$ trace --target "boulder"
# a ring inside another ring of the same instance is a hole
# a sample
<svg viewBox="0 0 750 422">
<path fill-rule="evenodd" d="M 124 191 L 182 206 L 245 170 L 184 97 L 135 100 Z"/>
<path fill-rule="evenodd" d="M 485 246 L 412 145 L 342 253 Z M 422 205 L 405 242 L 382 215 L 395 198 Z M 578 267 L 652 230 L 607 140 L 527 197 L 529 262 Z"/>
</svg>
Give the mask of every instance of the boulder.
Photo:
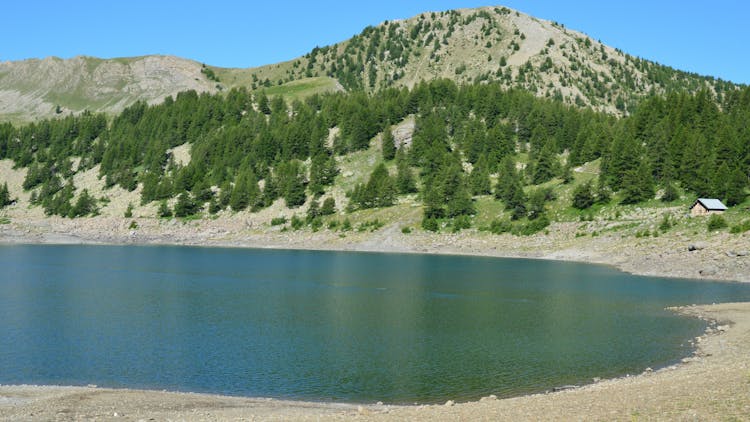
<svg viewBox="0 0 750 422">
<path fill-rule="evenodd" d="M 699 274 L 703 276 L 712 276 L 717 274 L 718 270 L 719 269 L 713 266 L 709 266 L 699 271 Z"/>
<path fill-rule="evenodd" d="M 702 250 L 707 248 L 707 244 L 704 242 L 696 242 L 689 245 L 688 248 L 689 251 L 697 251 Z"/>
</svg>

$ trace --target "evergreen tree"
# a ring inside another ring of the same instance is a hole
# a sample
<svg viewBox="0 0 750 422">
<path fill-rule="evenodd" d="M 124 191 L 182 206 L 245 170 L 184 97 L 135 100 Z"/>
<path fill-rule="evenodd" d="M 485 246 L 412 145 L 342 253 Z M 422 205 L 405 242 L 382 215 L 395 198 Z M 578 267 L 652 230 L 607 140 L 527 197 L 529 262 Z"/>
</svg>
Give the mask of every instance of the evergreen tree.
<svg viewBox="0 0 750 422">
<path fill-rule="evenodd" d="M 375 167 L 366 184 L 360 184 L 356 186 L 351 196 L 353 203 L 362 208 L 368 208 L 385 207 L 393 205 L 395 198 L 395 183 L 384 164 L 385 163 L 381 163 Z"/>
<path fill-rule="evenodd" d="M 550 142 L 548 142 L 540 151 L 538 160 L 534 164 L 533 169 L 532 180 L 534 184 L 539 184 L 547 182 L 556 176 L 558 169 L 558 164 Z"/>
<path fill-rule="evenodd" d="M 12 202 L 10 196 L 9 190 L 6 181 L 1 187 L 0 185 L 0 209 L 5 207 L 11 204 Z"/>
<path fill-rule="evenodd" d="M 525 214 L 525 206 L 524 204 L 526 200 L 520 177 L 515 167 L 515 163 L 511 156 L 504 158 L 499 168 L 498 179 L 495 190 L 495 197 L 505 202 L 506 209 L 511 210 L 518 208 L 517 215 Z"/>
<path fill-rule="evenodd" d="M 654 190 L 654 184 L 649 164 L 646 160 L 642 160 L 636 169 L 628 171 L 625 175 L 623 182 L 623 197 L 621 202 L 624 204 L 633 204 L 645 201 L 653 198 L 655 193 Z"/>
<path fill-rule="evenodd" d="M 443 199 L 446 207 L 446 213 L 447 217 L 455 217 L 463 215 L 470 215 L 475 213 L 475 211 L 470 190 L 462 169 L 459 159 L 456 159 L 453 163 L 446 166 L 442 172 L 442 181 L 441 179 Z"/>
<path fill-rule="evenodd" d="M 89 215 L 90 214 L 97 214 L 98 212 L 95 199 L 88 193 L 87 189 L 84 189 L 77 199 L 76 203 L 72 207 L 69 212 L 68 216 L 72 218 Z"/>
<path fill-rule="evenodd" d="M 234 187 L 232 191 L 229 204 L 233 211 L 238 211 L 255 206 L 259 199 L 261 194 L 257 178 L 251 168 L 245 168 L 245 169 L 237 173 L 237 175 Z"/>
<path fill-rule="evenodd" d="M 396 155 L 396 163 L 397 169 L 396 182 L 396 186 L 398 193 L 403 194 L 415 193 L 417 190 L 416 182 L 414 178 L 414 175 L 402 146 L 398 151 Z"/>
<path fill-rule="evenodd" d="M 270 115 L 271 113 L 271 109 L 269 105 L 269 101 L 267 96 L 266 96 L 265 92 L 261 91 L 258 95 L 257 103 L 258 105 L 258 110 L 262 113 L 266 115 Z"/>
<path fill-rule="evenodd" d="M 310 204 L 307 211 L 306 216 L 307 223 L 311 222 L 316 218 L 321 215 L 320 205 L 318 201 L 314 199 L 313 199 Z"/>
<path fill-rule="evenodd" d="M 168 205 L 166 200 L 162 200 L 160 203 L 159 208 L 157 212 L 158 216 L 163 218 L 172 217 L 172 211 Z"/>
<path fill-rule="evenodd" d="M 326 216 L 328 215 L 332 215 L 336 213 L 336 206 L 335 201 L 333 197 L 329 197 L 324 200 L 320 210 L 320 215 Z"/>
<path fill-rule="evenodd" d="M 469 177 L 469 181 L 471 189 L 473 195 L 488 195 L 492 193 L 492 189 L 490 177 L 486 159 L 480 158 L 476 165 L 474 167 Z"/>
<path fill-rule="evenodd" d="M 573 194 L 572 206 L 576 208 L 581 210 L 589 208 L 594 204 L 595 200 L 591 184 L 592 183 L 588 182 L 579 185 L 574 189 Z"/>
<path fill-rule="evenodd" d="M 596 192 L 596 198 L 595 203 L 600 204 L 607 204 L 610 202 L 612 193 L 608 186 L 603 182 L 601 178 L 599 178 L 597 183 Z"/>
<path fill-rule="evenodd" d="M 306 198 L 304 180 L 304 174 L 302 166 L 299 161 L 294 160 L 282 163 L 278 167 L 278 187 L 279 191 L 285 200 L 287 207 L 293 208 L 304 204 Z"/>
<path fill-rule="evenodd" d="M 382 149 L 382 154 L 384 161 L 390 161 L 395 157 L 396 153 L 396 149 L 395 140 L 392 133 L 392 129 L 390 125 L 387 125 L 383 132 L 381 141 Z"/>
<path fill-rule="evenodd" d="M 737 205 L 743 202 L 747 196 L 746 190 L 745 189 L 748 184 L 748 177 L 741 169 L 736 168 L 732 171 L 727 184 L 726 193 L 725 195 L 726 205 L 731 206 Z"/>
<path fill-rule="evenodd" d="M 174 215 L 177 217 L 185 217 L 195 215 L 199 211 L 199 207 L 191 196 L 188 192 L 183 192 L 178 196 L 177 201 L 174 208 Z"/>
<path fill-rule="evenodd" d="M 664 193 L 661 198 L 661 202 L 672 202 L 680 198 L 680 196 L 676 186 L 675 186 L 674 182 L 668 181 L 665 187 Z"/>
<path fill-rule="evenodd" d="M 541 217 L 545 216 L 546 193 L 544 189 L 536 189 L 530 196 L 528 203 L 527 215 L 530 220 L 535 220 Z"/>
<path fill-rule="evenodd" d="M 444 195 L 442 191 L 442 185 L 432 180 L 425 180 L 424 189 L 422 193 L 423 211 L 423 227 L 428 230 L 435 231 L 437 230 L 437 223 L 435 222 L 434 226 L 435 230 L 426 227 L 425 222 L 429 220 L 437 220 L 445 217 L 444 200 Z M 429 222 L 427 226 L 431 227 L 433 226 L 433 222 Z"/>
<path fill-rule="evenodd" d="M 308 186 L 310 192 L 314 195 L 323 195 L 325 186 L 329 186 L 333 184 L 336 176 L 339 172 L 336 163 L 335 158 L 326 152 L 322 152 L 312 158 L 310 169 L 310 180 Z"/>
</svg>

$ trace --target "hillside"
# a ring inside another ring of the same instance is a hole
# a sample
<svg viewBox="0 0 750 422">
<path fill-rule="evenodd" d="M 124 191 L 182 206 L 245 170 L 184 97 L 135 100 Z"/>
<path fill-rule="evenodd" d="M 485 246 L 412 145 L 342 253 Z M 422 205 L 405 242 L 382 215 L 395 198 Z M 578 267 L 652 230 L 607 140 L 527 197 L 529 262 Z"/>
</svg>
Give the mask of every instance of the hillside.
<svg viewBox="0 0 750 422">
<path fill-rule="evenodd" d="M 96 112 L 116 113 L 139 100 L 154 103 L 162 102 L 165 97 L 189 90 L 214 93 L 218 91 L 216 82 L 211 80 L 202 72 L 202 64 L 193 61 L 171 56 L 150 56 L 104 60 L 90 57 L 80 56 L 65 60 L 54 57 L 0 63 L 0 119 L 21 122 L 90 110 Z"/>
<path fill-rule="evenodd" d="M 729 82 L 687 73 L 628 55 L 557 23 L 539 19 L 502 7 L 488 7 L 422 14 L 406 20 L 389 21 L 363 30 L 360 34 L 338 44 L 314 49 L 305 56 L 285 62 L 249 69 L 205 67 L 195 61 L 169 56 L 148 56 L 131 58 L 101 59 L 81 56 L 66 60 L 51 58 L 0 63 L 0 121 L 25 122 L 87 110 L 112 114 L 139 100 L 156 103 L 181 91 L 214 92 L 242 86 L 254 91 L 264 90 L 270 95 L 283 95 L 288 98 L 303 98 L 316 93 L 363 90 L 373 92 L 389 87 L 414 87 L 418 82 L 446 78 L 461 84 L 496 82 L 507 88 L 521 88 L 537 95 L 613 113 L 626 114 L 644 97 L 651 93 L 663 94 L 676 91 L 696 92 L 705 88 L 720 97 L 737 86 Z"/>
<path fill-rule="evenodd" d="M 724 93 L 737 87 L 729 82 L 687 73 L 631 56 L 557 23 L 539 19 L 504 7 L 488 7 L 422 14 L 407 20 L 387 21 L 377 26 L 364 29 L 360 34 L 342 43 L 315 49 L 300 59 L 247 70 L 252 88 L 270 87 L 305 77 L 326 76 L 337 79 L 347 90 L 363 89 L 371 92 L 390 86 L 412 87 L 420 81 L 448 78 L 459 83 L 498 82 L 507 88 L 521 88 L 541 97 L 561 99 L 570 104 L 589 106 L 602 111 L 625 113 L 651 92 L 661 94 L 677 91 L 695 92 L 705 88 L 720 96 Z M 216 68 L 217 75 L 231 74 L 236 71 Z"/>
<path fill-rule="evenodd" d="M 500 8 L 431 14 L 367 30 L 343 45 L 316 50 L 303 60 L 248 70 L 220 69 L 166 57 L 101 61 L 94 59 L 28 61 L 29 68 L 46 68 L 49 76 L 20 77 L 22 64 L 10 65 L 0 80 L 22 80 L 28 96 L 55 104 L 61 98 L 95 110 L 84 98 L 99 98 L 99 111 L 113 111 L 129 102 L 136 102 L 113 114 L 61 111 L 60 116 L 21 126 L 0 123 L 0 227 L 16 234 L 47 228 L 60 233 L 123 232 L 154 236 L 168 243 L 178 224 L 184 224 L 182 243 L 195 243 L 195 232 L 239 243 L 247 234 L 300 241 L 296 245 L 316 246 L 310 235 L 330 240 L 357 237 L 359 249 L 406 242 L 405 250 L 423 250 L 409 239 L 453 245 L 447 234 L 464 236 L 471 253 L 489 253 L 474 242 L 504 250 L 558 256 L 593 245 L 610 254 L 603 262 L 613 262 L 628 252 L 620 247 L 670 241 L 648 256 L 655 256 L 675 242 L 701 239 L 706 233 L 726 250 L 726 256 L 748 256 L 742 245 L 750 231 L 747 213 L 750 159 L 750 87 L 737 87 L 672 71 L 662 86 L 626 72 L 603 85 L 602 97 L 586 96 L 573 84 L 596 69 L 601 80 L 608 71 L 625 71 L 637 63 L 649 73 L 663 68 L 623 56 L 563 28 Z M 471 50 L 470 44 L 485 46 L 494 31 L 509 35 L 514 53 L 506 58 L 504 69 L 541 58 L 530 45 L 534 39 L 543 41 L 546 66 L 521 65 L 508 80 L 470 76 L 482 70 L 479 64 L 454 69 L 452 79 L 437 72 Z M 400 52 L 398 80 L 386 79 L 395 45 L 436 31 L 446 31 L 432 60 L 417 71 L 430 45 Z M 722 217 L 704 220 L 685 218 L 685 211 L 697 197 L 722 199 L 731 209 Z M 579 92 L 571 102 L 571 94 L 541 95 L 539 90 L 508 88 L 515 83 L 537 85 L 533 78 L 549 77 L 544 89 L 555 90 L 556 83 Z M 746 270 L 736 264 L 696 270 L 729 279 Z M 357 73 L 350 56 L 382 60 L 373 72 Z M 216 94 L 199 95 L 200 88 L 172 95 L 171 88 L 194 83 Z M 595 57 L 573 63 L 583 50 L 612 55 L 605 64 Z M 578 70 L 581 78 L 568 71 L 542 73 L 557 62 Z M 627 101 L 641 101 L 631 113 L 617 101 L 628 94 Z M 182 69 L 181 78 L 159 68 L 167 63 Z M 141 91 L 148 91 L 152 104 L 136 101 Z M 628 259 L 635 269 L 644 252 Z M 535 238 L 539 243 L 518 242 L 520 236 Z M 694 268 L 685 264 L 682 256 L 673 268 Z M 229 89 L 250 84 L 250 89 Z"/>
</svg>

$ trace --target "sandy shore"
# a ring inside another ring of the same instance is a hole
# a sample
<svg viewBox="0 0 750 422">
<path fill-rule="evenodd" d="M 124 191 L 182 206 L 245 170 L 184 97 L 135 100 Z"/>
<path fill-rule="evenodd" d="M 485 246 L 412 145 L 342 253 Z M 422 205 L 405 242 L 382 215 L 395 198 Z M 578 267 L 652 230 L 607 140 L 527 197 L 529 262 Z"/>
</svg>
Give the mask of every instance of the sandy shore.
<svg viewBox="0 0 750 422">
<path fill-rule="evenodd" d="M 153 391 L 117 390 L 89 387 L 0 386 L 0 419 L 9 421 L 32 420 L 336 420 L 346 419 L 367 420 L 699 420 L 750 420 L 750 333 L 750 303 L 741 303 L 680 308 L 675 310 L 691 316 L 703 318 L 711 322 L 706 334 L 699 338 L 697 352 L 681 364 L 648 373 L 611 380 L 605 380 L 571 390 L 499 400 L 492 397 L 469 403 L 421 406 L 357 405 L 296 402 Z"/>
</svg>

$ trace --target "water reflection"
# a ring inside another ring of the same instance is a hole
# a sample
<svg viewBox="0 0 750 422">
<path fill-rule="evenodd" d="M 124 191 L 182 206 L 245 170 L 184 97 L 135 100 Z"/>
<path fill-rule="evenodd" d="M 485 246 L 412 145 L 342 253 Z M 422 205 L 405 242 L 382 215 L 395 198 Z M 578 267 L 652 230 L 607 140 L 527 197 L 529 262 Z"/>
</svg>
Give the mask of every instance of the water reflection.
<svg viewBox="0 0 750 422">
<path fill-rule="evenodd" d="M 567 263 L 459 257 L 163 247 L 5 246 L 0 247 L 0 265 L 4 270 L 0 284 L 0 383 L 98 384 L 103 386 L 156 388 L 244 395 L 329 400 L 406 402 L 474 398 L 488 394 L 515 395 L 671 363 L 689 351 L 680 345 L 703 329 L 700 321 L 681 319 L 663 310 L 666 305 L 750 299 L 750 286 L 634 277 L 605 267 Z"/>
</svg>

